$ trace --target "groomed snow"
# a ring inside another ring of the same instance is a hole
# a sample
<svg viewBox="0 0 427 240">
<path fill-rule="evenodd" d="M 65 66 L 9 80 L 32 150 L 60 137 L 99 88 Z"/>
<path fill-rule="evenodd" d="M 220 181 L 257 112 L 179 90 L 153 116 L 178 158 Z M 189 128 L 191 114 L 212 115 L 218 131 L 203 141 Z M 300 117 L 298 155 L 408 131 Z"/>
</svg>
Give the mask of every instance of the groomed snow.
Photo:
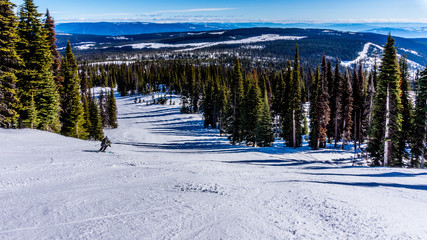
<svg viewBox="0 0 427 240">
<path fill-rule="evenodd" d="M 126 47 L 131 47 L 134 49 L 142 49 L 149 48 L 153 49 L 166 48 L 187 48 L 185 49 L 181 49 L 176 51 L 192 51 L 198 49 L 206 48 L 219 45 L 247 44 L 254 43 L 264 42 L 282 40 L 299 40 L 307 37 L 304 36 L 282 36 L 275 34 L 264 34 L 260 36 L 252 37 L 238 40 L 234 40 L 211 42 L 192 43 L 176 44 L 152 43 L 144 43 L 130 44 L 119 46 L 119 48 Z"/>
<path fill-rule="evenodd" d="M 97 153 L 99 142 L 84 141 L 37 130 L 0 130 L 0 239 L 424 239 L 427 235 L 427 174 L 426 170 L 355 167 L 351 167 L 352 152 L 333 149 L 313 151 L 306 146 L 297 149 L 285 148 L 279 142 L 275 148 L 256 148 L 230 145 L 225 137 L 220 137 L 216 131 L 203 129 L 201 116 L 197 114 L 180 115 L 178 105 L 160 105 L 133 104 L 134 97 L 116 97 L 119 113 L 119 128 L 105 131 L 113 143 L 109 153 Z"/>
</svg>

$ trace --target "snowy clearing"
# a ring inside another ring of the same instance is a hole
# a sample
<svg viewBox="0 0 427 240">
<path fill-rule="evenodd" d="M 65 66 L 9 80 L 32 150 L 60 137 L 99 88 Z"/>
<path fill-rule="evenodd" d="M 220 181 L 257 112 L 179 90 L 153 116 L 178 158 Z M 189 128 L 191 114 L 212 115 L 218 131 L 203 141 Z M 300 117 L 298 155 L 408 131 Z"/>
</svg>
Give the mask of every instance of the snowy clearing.
<svg viewBox="0 0 427 240">
<path fill-rule="evenodd" d="M 252 37 L 238 40 L 234 40 L 211 42 L 192 43 L 176 44 L 152 43 L 143 43 L 131 44 L 120 46 L 117 48 L 127 47 L 131 47 L 134 49 L 142 49 L 149 48 L 153 49 L 166 48 L 186 48 L 186 49 L 181 49 L 176 51 L 191 51 L 199 49 L 211 47 L 221 45 L 247 44 L 253 43 L 273 41 L 282 40 L 299 40 L 307 37 L 304 36 L 282 36 L 275 34 L 264 34 L 260 36 Z M 186 47 L 191 47 L 187 48 Z"/>
<path fill-rule="evenodd" d="M 232 146 L 214 130 L 203 129 L 201 116 L 197 114 L 181 115 L 179 105 L 159 105 L 133 104 L 134 97 L 117 97 L 119 128 L 105 131 L 113 143 L 109 153 L 97 153 L 99 142 L 84 141 L 37 130 L 10 130 L 0 129 L 0 239 L 424 239 L 427 235 L 427 174 L 426 170 L 355 167 L 351 166 L 352 152 L 333 149 L 314 151 L 305 146 L 298 149 L 284 148 L 279 142 L 273 148 L 256 148 L 241 146 Z"/>
</svg>

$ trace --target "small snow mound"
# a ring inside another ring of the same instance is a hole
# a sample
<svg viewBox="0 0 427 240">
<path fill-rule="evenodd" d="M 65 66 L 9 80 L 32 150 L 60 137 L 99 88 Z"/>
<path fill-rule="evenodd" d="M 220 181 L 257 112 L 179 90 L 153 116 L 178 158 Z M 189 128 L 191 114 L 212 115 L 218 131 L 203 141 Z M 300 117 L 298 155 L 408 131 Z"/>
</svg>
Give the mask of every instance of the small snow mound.
<svg viewBox="0 0 427 240">
<path fill-rule="evenodd" d="M 225 195 L 226 193 L 223 187 L 222 187 L 215 183 L 207 184 L 198 184 L 190 183 L 186 183 L 184 184 L 177 184 L 173 187 L 176 189 L 183 192 L 198 192 L 209 193 L 213 193 L 221 195 Z"/>
</svg>

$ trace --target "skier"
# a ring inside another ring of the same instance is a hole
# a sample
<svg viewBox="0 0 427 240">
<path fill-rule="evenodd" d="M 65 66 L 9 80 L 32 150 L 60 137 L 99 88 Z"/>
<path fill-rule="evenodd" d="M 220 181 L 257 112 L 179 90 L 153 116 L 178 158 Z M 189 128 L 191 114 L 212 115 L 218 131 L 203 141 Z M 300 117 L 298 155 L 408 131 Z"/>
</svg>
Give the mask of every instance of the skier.
<svg viewBox="0 0 427 240">
<path fill-rule="evenodd" d="M 99 151 L 97 152 L 103 151 L 101 152 L 106 152 L 104 151 L 108 148 L 106 147 L 111 147 L 111 143 L 107 135 L 102 141 L 101 143 L 101 147 Z"/>
</svg>

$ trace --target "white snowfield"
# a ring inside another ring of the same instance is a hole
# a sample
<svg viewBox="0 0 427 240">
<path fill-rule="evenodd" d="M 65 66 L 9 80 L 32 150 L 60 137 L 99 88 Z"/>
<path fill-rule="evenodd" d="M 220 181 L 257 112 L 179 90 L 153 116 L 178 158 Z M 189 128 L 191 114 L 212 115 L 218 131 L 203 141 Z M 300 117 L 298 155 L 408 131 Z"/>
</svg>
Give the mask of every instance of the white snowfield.
<svg viewBox="0 0 427 240">
<path fill-rule="evenodd" d="M 220 41 L 212 42 L 189 43 L 177 44 L 151 43 L 145 43 L 129 44 L 117 47 L 119 48 L 126 47 L 131 47 L 134 49 L 142 49 L 149 48 L 153 49 L 166 48 L 184 48 L 186 49 L 175 50 L 178 51 L 191 51 L 199 49 L 222 45 L 246 44 L 274 41 L 281 40 L 299 40 L 307 37 L 305 36 L 282 36 L 275 34 L 262 34 L 264 35 L 237 40 Z M 219 34 L 218 32 L 214 34 Z M 187 49 L 186 47 L 191 47 Z"/>
<path fill-rule="evenodd" d="M 427 239 L 427 174 L 426 170 L 355 167 L 351 166 L 352 151 L 329 149 L 314 151 L 305 146 L 297 149 L 285 148 L 278 142 L 274 148 L 256 148 L 230 145 L 225 137 L 220 137 L 216 131 L 203 129 L 201 115 L 180 115 L 179 105 L 160 105 L 133 104 L 134 97 L 117 97 L 119 113 L 119 129 L 105 131 L 112 141 L 111 153 L 97 153 L 99 142 L 84 141 L 37 130 L 0 130 L 0 239 L 362 239 Z"/>
</svg>

